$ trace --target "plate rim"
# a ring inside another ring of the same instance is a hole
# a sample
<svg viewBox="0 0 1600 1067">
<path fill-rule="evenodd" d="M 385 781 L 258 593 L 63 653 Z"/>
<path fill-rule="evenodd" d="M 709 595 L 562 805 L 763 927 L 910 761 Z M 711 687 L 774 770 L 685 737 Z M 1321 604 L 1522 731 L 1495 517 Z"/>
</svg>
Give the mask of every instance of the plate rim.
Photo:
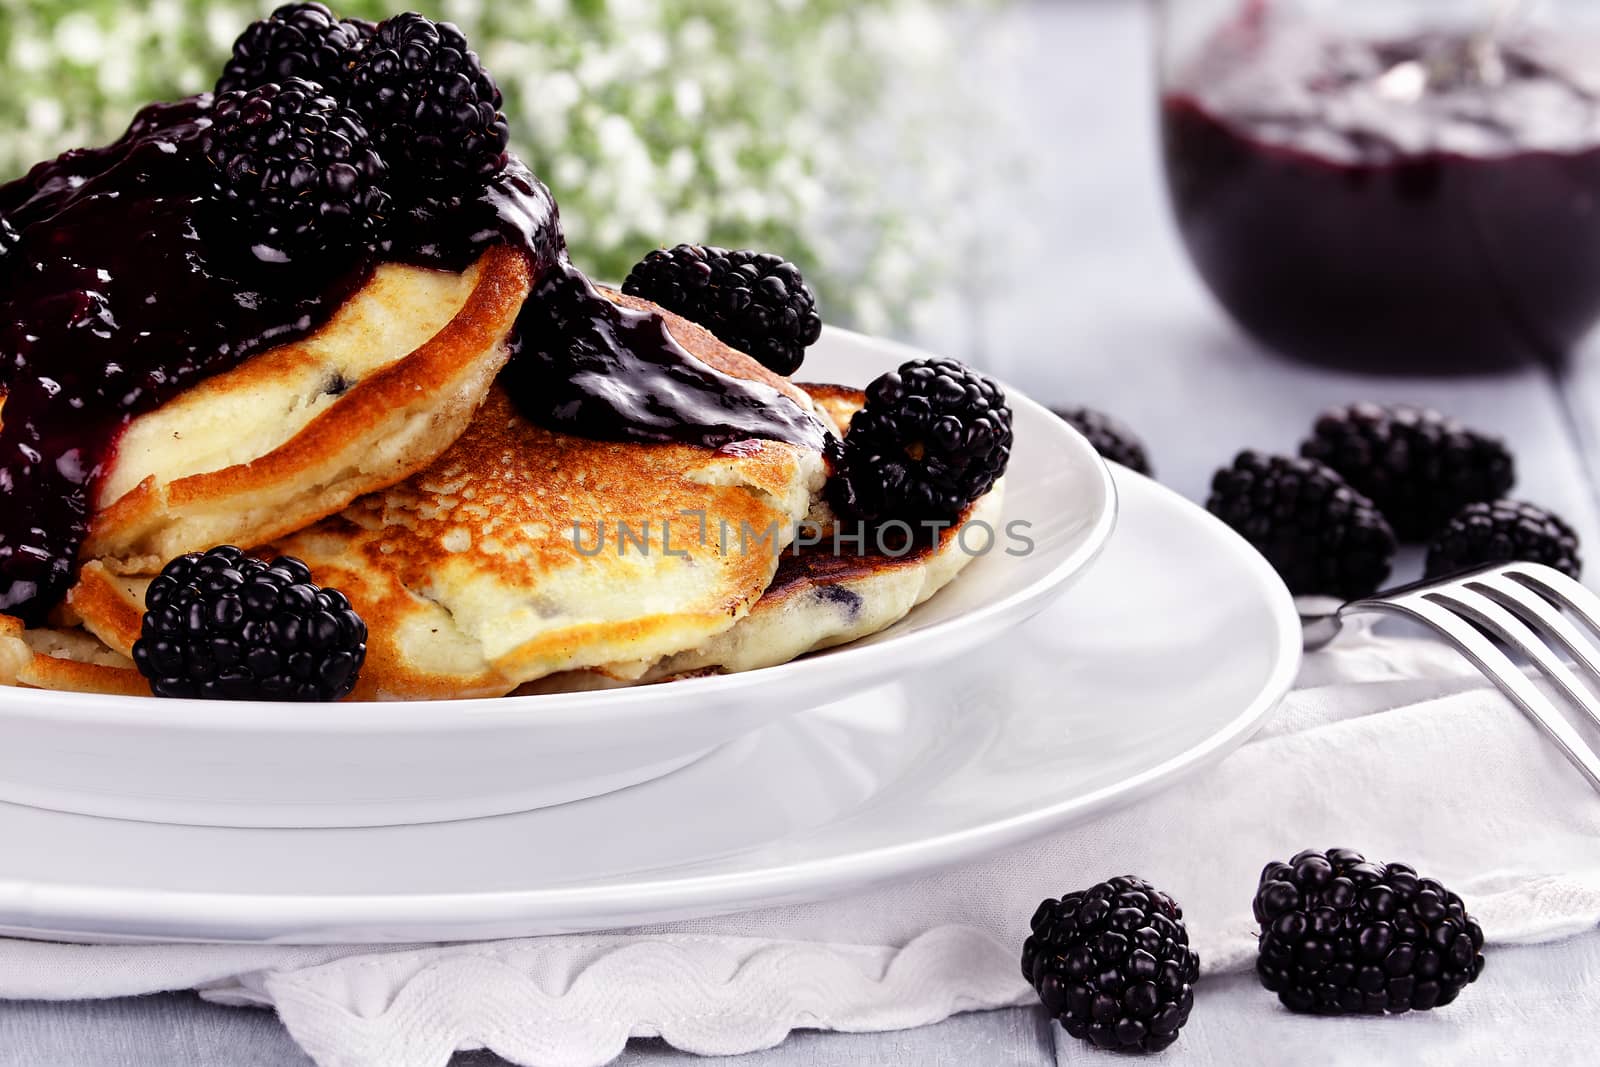
<svg viewBox="0 0 1600 1067">
<path fill-rule="evenodd" d="M 544 926 L 594 930 L 652 923 L 666 919 L 595 920 L 601 914 L 645 913 L 708 916 L 861 890 L 887 881 L 972 860 L 1134 800 L 1218 760 L 1252 735 L 1289 692 L 1302 659 L 1299 620 L 1289 593 L 1270 565 L 1231 529 L 1180 494 L 1121 467 L 1115 476 L 1139 494 L 1150 493 L 1222 535 L 1218 539 L 1253 573 L 1274 613 L 1278 645 L 1273 666 L 1253 699 L 1207 738 L 1147 769 L 1087 793 L 979 825 L 841 855 L 825 856 L 749 870 L 640 881 L 460 893 L 293 895 L 182 890 L 172 891 L 24 882 L 28 913 L 42 922 L 20 927 L 0 921 L 0 929 L 26 936 L 113 936 L 127 940 L 302 944 L 350 943 L 349 930 L 406 927 L 456 928 L 462 940 L 526 935 L 471 934 L 460 917 L 470 911 L 473 929 L 533 920 Z M 225 937 L 128 932 L 158 928 L 168 931 L 186 928 L 264 932 Z M 19 883 L 0 880 L 0 902 L 11 896 Z M 418 940 L 379 937 L 354 940 L 398 945 Z M 308 933 L 270 936 L 264 931 L 294 926 Z M 317 930 L 333 932 L 318 941 Z"/>
<path fill-rule="evenodd" d="M 1022 588 L 966 614 L 870 644 L 852 644 L 830 649 L 824 658 L 803 657 L 756 670 L 678 680 L 667 686 L 644 686 L 586 692 L 435 700 L 315 703 L 174 699 L 66 692 L 0 686 L 0 717 L 65 724 L 106 725 L 225 732 L 236 730 L 273 733 L 349 734 L 487 730 L 531 726 L 598 725 L 597 715 L 624 722 L 631 716 L 661 714 L 661 706 L 688 702 L 700 695 L 727 699 L 756 686 L 785 684 L 822 668 L 841 677 L 840 689 L 865 677 L 886 676 L 899 664 L 925 663 L 953 645 L 969 643 L 969 635 L 1027 620 L 1095 562 L 1111 538 L 1118 516 L 1118 491 L 1107 465 L 1083 435 L 1011 384 L 1001 382 L 1013 409 L 1022 408 L 1062 433 L 1087 470 L 1095 472 L 1101 503 L 1080 543 L 1047 573 Z M 935 355 L 932 351 L 830 325 L 823 334 L 901 361 Z"/>
</svg>

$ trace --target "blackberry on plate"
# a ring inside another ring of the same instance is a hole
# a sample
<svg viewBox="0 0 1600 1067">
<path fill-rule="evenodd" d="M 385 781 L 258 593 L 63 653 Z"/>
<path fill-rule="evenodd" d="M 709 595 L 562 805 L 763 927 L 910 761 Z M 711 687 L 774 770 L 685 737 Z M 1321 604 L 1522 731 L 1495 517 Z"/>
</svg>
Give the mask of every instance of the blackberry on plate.
<svg viewBox="0 0 1600 1067">
<path fill-rule="evenodd" d="M 369 245 L 381 227 L 390 200 L 385 187 L 387 170 L 358 114 L 325 94 L 318 84 L 295 78 L 217 97 L 213 109 L 213 125 L 204 133 L 203 152 L 214 167 L 216 187 L 255 246 L 264 246 L 263 256 Z"/>
<path fill-rule="evenodd" d="M 1425 577 L 1432 579 L 1498 562 L 1522 561 L 1548 565 L 1577 580 L 1581 574 L 1578 537 L 1571 527 L 1557 515 L 1531 504 L 1507 500 L 1470 504 L 1454 517 L 1428 548 Z"/>
<path fill-rule="evenodd" d="M 1368 499 L 1347 485 L 1336 473 L 1314 460 L 1264 455 L 1247 450 L 1215 475 L 1206 508 L 1243 536 L 1273 565 L 1294 595 L 1330 595 L 1350 600 L 1373 593 L 1388 577 L 1397 541 L 1388 523 Z"/>
<path fill-rule="evenodd" d="M 1053 413 L 1071 425 L 1089 441 L 1099 455 L 1106 459 L 1148 476 L 1153 473 L 1144 444 L 1129 427 L 1109 414 L 1086 407 L 1052 408 Z"/>
<path fill-rule="evenodd" d="M 19 242 L 20 238 L 18 232 L 4 216 L 0 214 L 0 262 L 10 255 Z"/>
<path fill-rule="evenodd" d="M 853 417 L 846 440 L 829 453 L 835 468 L 827 486 L 830 502 L 839 515 L 874 524 L 898 520 L 916 529 L 922 523 L 954 522 L 968 505 L 988 492 L 1007 468 L 1013 439 L 1012 414 L 1002 390 L 991 380 L 953 359 L 934 358 L 909 361 L 869 384 L 864 405 Z"/>
<path fill-rule="evenodd" d="M 1380 509 L 1402 541 L 1421 542 L 1433 537 L 1451 517 L 1469 503 L 1497 499 L 1510 490 L 1515 481 L 1514 460 L 1501 440 L 1472 431 L 1434 410 L 1406 405 L 1383 406 L 1365 403 L 1332 409 L 1317 418 L 1311 438 L 1302 444 L 1301 455 L 1327 464 Z"/>
<path fill-rule="evenodd" d="M 1483 971 L 1483 931 L 1468 914 L 1459 896 L 1405 864 L 1373 864 L 1351 849 L 1300 852 L 1286 863 L 1273 861 L 1264 868 L 1254 900 L 1255 919 L 1261 925 L 1257 977 L 1291 1011 L 1321 1014 L 1380 1013 L 1426 1010 L 1451 1003 Z"/>
<path fill-rule="evenodd" d="M 1167 895 L 1135 876 L 1122 876 L 1041 904 L 1031 920 L 1032 934 L 1025 941 L 1021 961 L 1023 977 L 1034 987 L 1045 1007 L 1069 1034 L 1102 1048 L 1154 1052 L 1173 1044 L 1193 1007 L 1193 986 L 1199 975 L 1199 956 L 1190 948 L 1181 908 Z"/>
<path fill-rule="evenodd" d="M 350 694 L 366 656 L 367 627 L 342 593 L 315 585 L 304 562 L 283 556 L 270 563 L 244 555 L 237 547 L 223 546 L 173 559 L 148 588 L 141 634 L 133 649 L 134 662 L 158 696 L 210 699 L 249 699 L 299 701 L 334 701 Z"/>
<path fill-rule="evenodd" d="M 501 110 L 502 93 L 458 28 L 449 22 L 437 23 L 417 13 L 401 13 L 380 23 L 355 65 L 350 78 L 350 99 L 368 121 L 380 152 L 416 201 L 446 201 L 467 194 L 506 166 L 509 126 Z"/>
<path fill-rule="evenodd" d="M 776 255 L 748 250 L 731 250 L 682 243 L 674 248 L 653 250 L 631 270 L 624 283 L 622 292 L 652 301 L 708 329 L 723 342 L 747 354 L 777 374 L 790 376 L 801 367 L 807 348 L 818 340 L 822 325 L 813 294 L 796 266 Z"/>
<path fill-rule="evenodd" d="M 280 6 L 270 16 L 251 24 L 234 43 L 232 55 L 225 65 L 215 87 L 216 94 L 249 89 L 295 77 L 319 83 L 335 95 L 342 93 L 353 61 L 372 32 L 372 24 L 357 20 L 340 20 L 322 3 L 299 3 Z"/>
</svg>

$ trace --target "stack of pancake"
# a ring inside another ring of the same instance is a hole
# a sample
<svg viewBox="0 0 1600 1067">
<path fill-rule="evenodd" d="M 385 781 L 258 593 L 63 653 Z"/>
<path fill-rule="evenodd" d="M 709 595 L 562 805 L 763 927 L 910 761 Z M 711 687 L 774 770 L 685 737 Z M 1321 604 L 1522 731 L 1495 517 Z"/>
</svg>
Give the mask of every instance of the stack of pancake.
<svg viewBox="0 0 1600 1067">
<path fill-rule="evenodd" d="M 948 533 L 939 543 L 893 557 L 861 553 L 840 556 L 829 538 L 810 548 L 797 548 L 797 530 L 828 528 L 822 453 L 778 440 L 744 441 L 720 448 L 594 440 L 545 430 L 525 420 L 495 380 L 508 359 L 514 322 L 534 283 L 523 253 L 498 245 L 461 274 L 386 263 L 321 329 L 206 380 L 128 425 L 101 480 L 78 583 L 46 630 L 0 615 L 0 683 L 88 692 L 149 693 L 130 659 L 151 578 L 175 556 L 228 543 L 304 559 L 320 584 L 342 590 L 369 626 L 368 657 L 352 700 L 435 699 L 608 687 L 771 665 L 883 629 L 948 582 L 968 559 Z M 862 399 L 851 389 L 791 384 L 693 324 L 662 311 L 675 342 L 723 373 L 772 385 L 841 431 Z M 966 516 L 993 520 L 999 486 Z"/>
</svg>

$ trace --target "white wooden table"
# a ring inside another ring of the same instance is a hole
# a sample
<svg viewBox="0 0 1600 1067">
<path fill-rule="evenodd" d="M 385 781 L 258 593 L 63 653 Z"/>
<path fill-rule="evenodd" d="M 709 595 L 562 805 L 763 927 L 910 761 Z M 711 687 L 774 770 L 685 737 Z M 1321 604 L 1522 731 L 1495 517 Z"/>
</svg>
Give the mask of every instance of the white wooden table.
<svg viewBox="0 0 1600 1067">
<path fill-rule="evenodd" d="M 1144 434 L 1162 481 L 1192 497 L 1203 497 L 1211 472 L 1243 447 L 1292 451 L 1317 410 L 1357 398 L 1426 402 L 1508 439 L 1521 462 L 1518 495 L 1556 510 L 1575 524 L 1599 573 L 1600 341 L 1565 373 L 1533 367 L 1509 374 L 1456 380 L 1374 379 L 1299 366 L 1270 357 L 1240 337 L 1212 305 L 1182 256 L 1166 211 L 1157 161 L 1147 8 L 1130 0 L 1028 3 L 1005 17 L 1015 50 L 977 55 L 967 76 L 1026 135 L 1024 193 L 980 198 L 983 240 L 969 281 L 955 288 L 919 341 L 980 363 L 1047 403 L 1088 403 L 1118 413 Z M 0 1067 L 285 1067 L 310 1064 L 267 1013 L 212 1007 L 189 994 L 93 1003 L 0 1003 Z M 778 1049 L 732 1060 L 698 1060 L 653 1043 L 636 1043 L 618 1063 L 629 1066 L 737 1063 L 738 1067 L 865 1067 L 878 1064 L 963 1067 L 1111 1061 L 1061 1034 L 1036 1011 L 1017 1010 L 959 1017 L 921 1031 L 869 1036 L 799 1034 Z M 1202 983 L 1194 1021 L 1161 1063 L 1212 1063 L 1211 1043 L 1253 1029 L 1265 1063 L 1299 1043 L 1332 1037 L 1318 1022 L 1260 1010 L 1263 995 L 1247 975 Z M 1392 1020 L 1347 1020 L 1339 1024 L 1340 1059 L 1369 1063 L 1404 1055 L 1437 1062 L 1467 1062 L 1486 1047 L 1440 1012 L 1436 1021 L 1399 1030 Z M 1498 950 L 1482 982 L 1525 987 L 1532 1003 L 1600 972 L 1600 933 L 1549 946 Z M 1548 1018 L 1532 1012 L 1493 1042 L 1529 1062 L 1565 1062 Z M 488 1054 L 461 1054 L 454 1064 L 483 1067 L 503 1062 Z M 1403 1049 L 1406 1033 L 1427 1037 L 1427 1048 Z M 1594 1026 L 1581 1012 L 1565 1025 Z"/>
</svg>

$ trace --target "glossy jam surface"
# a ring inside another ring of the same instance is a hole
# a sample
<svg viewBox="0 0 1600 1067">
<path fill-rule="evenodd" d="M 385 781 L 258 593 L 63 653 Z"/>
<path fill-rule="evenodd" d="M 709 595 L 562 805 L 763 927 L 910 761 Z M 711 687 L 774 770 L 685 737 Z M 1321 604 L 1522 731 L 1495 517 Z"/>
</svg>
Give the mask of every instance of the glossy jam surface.
<svg viewBox="0 0 1600 1067">
<path fill-rule="evenodd" d="M 305 333 L 323 321 L 362 280 L 368 264 L 332 254 L 314 264 L 264 263 L 226 238 L 226 220 L 216 217 L 197 138 L 209 122 L 206 98 L 144 109 L 122 140 L 103 148 L 69 152 L 0 189 L 0 213 L 19 234 L 19 244 L 0 264 L 0 386 L 6 390 L 0 439 L 0 610 L 36 624 L 72 581 L 97 481 L 119 433 L 130 419 L 163 403 L 197 380 L 233 366 L 255 351 Z"/>
<path fill-rule="evenodd" d="M 1266 344 L 1296 357 L 1369 369 L 1463 371 L 1562 358 L 1600 317 L 1600 85 L 1584 82 L 1600 71 L 1600 51 L 1533 39 L 1506 42 L 1482 68 L 1464 37 L 1424 36 L 1399 40 L 1329 40 L 1303 28 L 1243 24 L 1229 28 L 1174 82 L 1163 102 L 1163 140 L 1171 194 L 1181 232 L 1202 276 L 1233 317 Z"/>
<path fill-rule="evenodd" d="M 730 378 L 697 361 L 672 341 L 659 317 L 616 309 L 567 261 L 554 200 L 528 169 L 515 162 L 474 198 L 394 220 L 394 237 L 375 253 L 328 250 L 310 261 L 264 262 L 235 238 L 212 193 L 210 171 L 198 148 L 208 122 L 208 96 L 142 110 L 123 139 L 105 148 L 71 151 L 0 188 L 0 216 L 18 237 L 0 263 L 0 612 L 41 624 L 72 583 L 100 479 L 124 426 L 203 378 L 233 368 L 252 354 L 314 331 L 367 279 L 378 257 L 448 270 L 462 270 L 494 242 L 511 241 L 531 254 L 539 290 L 521 318 L 531 368 L 510 378 L 524 413 L 554 429 L 601 438 L 690 441 L 716 447 L 740 436 L 820 443 L 820 424 L 776 390 Z"/>
<path fill-rule="evenodd" d="M 770 385 L 729 377 L 688 354 L 672 339 L 661 316 L 627 308 L 609 301 L 577 270 L 565 262 L 540 282 L 519 319 L 519 349 L 501 378 L 527 417 L 550 428 L 580 436 L 644 441 L 690 443 L 716 447 L 751 438 L 766 438 L 821 449 L 826 437 L 819 421 Z"/>
</svg>

